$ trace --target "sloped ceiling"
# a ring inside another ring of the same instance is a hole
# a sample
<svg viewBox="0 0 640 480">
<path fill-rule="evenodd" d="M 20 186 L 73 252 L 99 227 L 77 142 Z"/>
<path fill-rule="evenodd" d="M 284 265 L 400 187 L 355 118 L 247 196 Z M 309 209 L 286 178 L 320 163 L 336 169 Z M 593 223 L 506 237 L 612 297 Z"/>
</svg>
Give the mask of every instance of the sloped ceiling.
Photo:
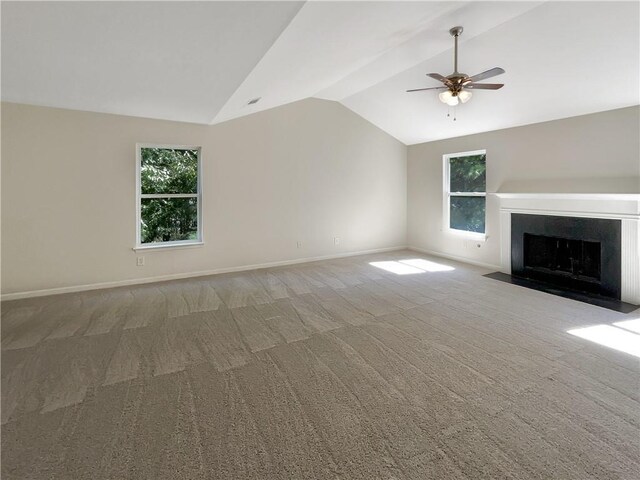
<svg viewBox="0 0 640 480">
<path fill-rule="evenodd" d="M 417 143 L 640 104 L 640 5 L 633 2 L 266 2 L 2 2 L 2 100 L 6 101 L 208 124 L 217 123 L 309 97 L 338 101 L 406 144 Z M 507 84 L 499 91 L 476 91 L 470 102 L 449 112 L 433 92 L 405 93 L 406 89 L 438 85 L 424 75 L 429 72 L 452 72 L 452 40 L 447 31 L 453 25 L 464 25 L 460 46 L 460 70 L 472 74 L 500 65 L 508 72 L 495 80 Z M 251 106 L 249 100 L 260 97 L 260 101 Z"/>
<path fill-rule="evenodd" d="M 298 12 L 302 4 L 293 2 L 81 2 L 2 2 L 2 99 L 7 101 L 198 123 L 208 123 L 245 79 Z"/>
</svg>

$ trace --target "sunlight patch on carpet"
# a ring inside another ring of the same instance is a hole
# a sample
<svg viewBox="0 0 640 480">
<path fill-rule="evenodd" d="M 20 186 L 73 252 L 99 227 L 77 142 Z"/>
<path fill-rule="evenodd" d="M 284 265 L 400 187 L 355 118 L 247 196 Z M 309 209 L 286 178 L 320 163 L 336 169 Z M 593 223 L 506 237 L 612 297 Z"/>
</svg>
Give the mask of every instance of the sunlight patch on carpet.
<svg viewBox="0 0 640 480">
<path fill-rule="evenodd" d="M 640 335 L 616 326 L 606 325 L 598 325 L 594 326 L 569 330 L 567 333 L 596 343 L 613 349 L 633 355 L 640 358 Z"/>
<path fill-rule="evenodd" d="M 399 275 L 416 274 L 430 272 L 436 272 L 451 271 L 456 270 L 452 267 L 423 259 L 404 259 L 406 260 L 391 261 L 370 262 L 370 265 Z"/>
</svg>

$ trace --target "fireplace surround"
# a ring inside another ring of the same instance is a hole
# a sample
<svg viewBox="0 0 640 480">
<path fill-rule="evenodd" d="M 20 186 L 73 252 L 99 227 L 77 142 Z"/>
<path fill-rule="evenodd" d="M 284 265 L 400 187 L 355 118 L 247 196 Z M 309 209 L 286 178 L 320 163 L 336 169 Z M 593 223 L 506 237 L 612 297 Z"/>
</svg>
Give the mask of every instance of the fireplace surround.
<svg viewBox="0 0 640 480">
<path fill-rule="evenodd" d="M 546 274 L 563 275 L 573 284 L 567 287 L 596 296 L 601 295 L 634 305 L 640 305 L 640 194 L 544 193 L 495 193 L 499 200 L 499 239 L 501 255 L 501 272 L 526 282 L 547 282 Z M 521 257 L 513 251 L 512 223 L 516 230 L 521 228 L 519 221 L 532 220 L 537 227 L 521 234 L 522 250 Z M 600 251 L 600 261 L 605 260 L 605 265 L 600 265 L 600 272 L 594 265 L 597 259 L 595 251 Z M 548 256 L 554 254 L 554 248 L 560 256 L 554 265 Z M 537 249 L 553 246 L 550 253 L 540 254 Z M 619 285 L 609 285 L 609 278 L 619 278 Z M 618 265 L 619 273 L 609 271 L 611 264 Z M 575 235 L 580 229 L 585 230 L 587 235 Z M 546 220 L 535 220 L 536 217 L 552 217 Z M 617 248 L 609 248 L 608 243 L 616 244 Z M 605 276 L 605 286 L 598 285 Z M 553 230 L 546 230 L 549 225 Z"/>
<path fill-rule="evenodd" d="M 540 281 L 562 288 L 605 296 L 621 300 L 621 220 L 511 213 L 511 274 L 517 277 Z"/>
</svg>

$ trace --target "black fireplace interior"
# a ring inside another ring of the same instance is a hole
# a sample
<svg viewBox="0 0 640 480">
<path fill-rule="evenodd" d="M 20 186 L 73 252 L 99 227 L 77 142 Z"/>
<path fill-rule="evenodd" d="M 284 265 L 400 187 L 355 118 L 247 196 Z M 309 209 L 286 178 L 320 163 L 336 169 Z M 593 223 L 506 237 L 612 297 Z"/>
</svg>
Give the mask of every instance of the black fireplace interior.
<svg viewBox="0 0 640 480">
<path fill-rule="evenodd" d="M 525 233 L 524 238 L 524 270 L 531 270 L 571 278 L 585 282 L 601 283 L 601 242 L 582 240 L 578 240 Z"/>
<path fill-rule="evenodd" d="M 512 276 L 542 282 L 559 288 L 617 299 L 621 297 L 621 224 L 620 220 L 520 214 L 511 214 L 512 258 Z"/>
</svg>

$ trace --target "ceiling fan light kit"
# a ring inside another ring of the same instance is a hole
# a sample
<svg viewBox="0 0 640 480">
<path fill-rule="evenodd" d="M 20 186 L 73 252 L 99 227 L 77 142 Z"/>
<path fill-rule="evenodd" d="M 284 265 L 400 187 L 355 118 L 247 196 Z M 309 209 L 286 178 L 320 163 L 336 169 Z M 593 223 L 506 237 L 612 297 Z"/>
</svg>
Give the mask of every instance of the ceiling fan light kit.
<svg viewBox="0 0 640 480">
<path fill-rule="evenodd" d="M 407 92 L 412 92 L 430 90 L 445 90 L 439 94 L 440 101 L 450 106 L 456 106 L 460 103 L 467 103 L 472 97 L 472 92 L 469 90 L 496 90 L 502 88 L 504 84 L 493 84 L 477 83 L 475 82 L 496 76 L 505 73 L 504 68 L 496 67 L 481 73 L 471 76 L 458 72 L 458 37 L 463 33 L 463 26 L 457 26 L 450 29 L 449 32 L 454 38 L 454 70 L 452 74 L 446 76 L 436 73 L 429 73 L 428 76 L 443 83 L 445 86 L 437 87 L 431 87 L 407 90 Z"/>
<path fill-rule="evenodd" d="M 456 94 L 448 90 L 447 90 L 439 94 L 439 99 L 444 103 L 450 106 L 457 106 L 460 102 L 464 104 L 470 100 L 472 96 L 471 92 L 464 90 Z"/>
</svg>

